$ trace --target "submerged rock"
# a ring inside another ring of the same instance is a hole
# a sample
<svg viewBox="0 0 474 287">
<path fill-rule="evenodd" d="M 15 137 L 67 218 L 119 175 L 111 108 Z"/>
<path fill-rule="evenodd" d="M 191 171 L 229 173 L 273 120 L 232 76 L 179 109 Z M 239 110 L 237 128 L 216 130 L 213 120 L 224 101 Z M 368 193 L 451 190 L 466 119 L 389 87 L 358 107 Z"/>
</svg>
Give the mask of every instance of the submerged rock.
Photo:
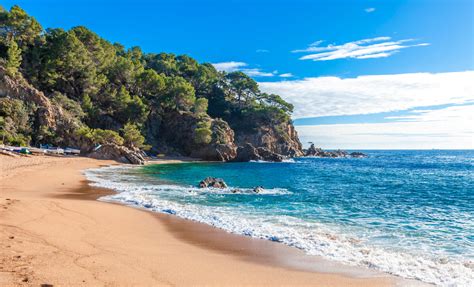
<svg viewBox="0 0 474 287">
<path fill-rule="evenodd" d="M 262 186 L 258 186 L 256 187 L 252 190 L 256 193 L 260 193 L 264 191 L 264 188 Z"/>
<path fill-rule="evenodd" d="M 356 158 L 363 158 L 367 157 L 367 155 L 361 152 L 354 152 L 350 153 L 350 156 Z"/>
<path fill-rule="evenodd" d="M 227 188 L 227 184 L 225 183 L 223 179 L 220 178 L 208 177 L 201 181 L 200 180 L 199 187 L 201 188 L 205 188 L 209 187 L 216 188 Z"/>
</svg>

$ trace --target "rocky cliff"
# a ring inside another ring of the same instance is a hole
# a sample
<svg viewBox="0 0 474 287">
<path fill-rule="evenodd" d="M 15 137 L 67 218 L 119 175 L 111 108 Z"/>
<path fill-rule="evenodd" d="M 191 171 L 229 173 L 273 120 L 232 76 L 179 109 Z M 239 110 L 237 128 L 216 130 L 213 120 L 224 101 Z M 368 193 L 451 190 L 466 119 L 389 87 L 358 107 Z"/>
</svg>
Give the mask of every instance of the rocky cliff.
<svg viewBox="0 0 474 287">
<path fill-rule="evenodd" d="M 4 67 L 0 65 L 0 97 L 3 97 L 20 100 L 29 103 L 34 103 L 37 109 L 36 112 L 37 125 L 46 126 L 56 130 L 57 124 L 56 118 L 62 114 L 62 110 L 56 106 L 53 106 L 50 100 L 40 91 L 39 91 L 31 85 L 19 74 L 13 77 L 9 75 Z"/>
<path fill-rule="evenodd" d="M 43 92 L 38 90 L 30 84 L 19 74 L 12 76 L 7 73 L 4 67 L 0 65 L 0 98 L 11 100 L 17 100 L 22 102 L 25 107 L 28 107 L 29 117 L 28 121 L 31 122 L 32 136 L 33 141 L 43 141 L 51 143 L 53 140 L 51 134 L 55 139 L 59 139 L 65 145 L 78 146 L 77 141 L 73 136 L 76 129 L 81 125 L 80 121 L 72 116 L 69 111 L 65 110 L 60 106 L 52 102 L 50 98 L 46 97 Z M 13 125 L 19 126 L 19 123 L 14 122 Z"/>
<path fill-rule="evenodd" d="M 236 137 L 236 144 L 239 146 L 245 146 L 248 142 L 255 147 L 263 147 L 274 153 L 289 157 L 297 157 L 303 155 L 302 146 L 300 142 L 296 131 L 292 123 L 285 123 L 277 126 L 263 125 L 254 130 L 240 131 Z"/>
</svg>

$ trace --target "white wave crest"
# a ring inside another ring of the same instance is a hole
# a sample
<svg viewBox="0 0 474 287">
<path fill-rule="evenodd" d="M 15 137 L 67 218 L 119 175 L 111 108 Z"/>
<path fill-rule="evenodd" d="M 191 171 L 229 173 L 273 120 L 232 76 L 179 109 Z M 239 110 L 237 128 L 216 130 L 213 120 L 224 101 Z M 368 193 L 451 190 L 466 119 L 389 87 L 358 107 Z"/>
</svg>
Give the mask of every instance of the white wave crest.
<svg viewBox="0 0 474 287">
<path fill-rule="evenodd" d="M 470 261 L 465 262 L 444 258 L 432 258 L 428 256 L 416 256 L 379 247 L 344 234 L 334 234 L 336 228 L 315 222 L 307 222 L 291 216 L 265 214 L 265 210 L 250 210 L 240 209 L 230 206 L 209 206 L 191 203 L 185 200 L 187 196 L 204 195 L 209 193 L 226 194 L 233 194 L 232 188 L 219 190 L 211 188 L 203 189 L 165 184 L 144 183 L 132 175 L 130 167 L 109 167 L 85 171 L 86 175 L 93 185 L 116 190 L 119 193 L 99 198 L 103 201 L 120 203 L 156 212 L 172 214 L 182 218 L 205 223 L 232 233 L 275 241 L 304 250 L 307 254 L 322 256 L 326 258 L 351 265 L 367 267 L 411 279 L 416 279 L 441 286 L 474 286 L 474 262 Z M 289 190 L 283 189 L 267 189 L 264 194 L 289 194 Z M 242 194 L 256 194 L 250 189 L 240 189 L 246 191 Z"/>
</svg>

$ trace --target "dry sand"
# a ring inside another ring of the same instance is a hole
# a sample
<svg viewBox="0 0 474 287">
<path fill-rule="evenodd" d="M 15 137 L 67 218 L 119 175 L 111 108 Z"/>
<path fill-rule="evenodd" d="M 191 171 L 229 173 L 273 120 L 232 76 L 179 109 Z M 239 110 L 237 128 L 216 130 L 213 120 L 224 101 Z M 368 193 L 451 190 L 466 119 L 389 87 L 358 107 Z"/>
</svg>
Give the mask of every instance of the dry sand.
<svg viewBox="0 0 474 287">
<path fill-rule="evenodd" d="M 96 197 L 111 191 L 88 188 L 81 170 L 116 163 L 85 158 L 62 158 L 41 156 L 14 158 L 0 155 L 0 286 L 34 285 L 49 284 L 56 286 L 273 286 L 390 286 L 397 282 L 393 277 L 380 275 L 364 278 L 332 273 L 315 272 L 302 267 L 305 260 L 299 252 L 280 244 L 227 234 L 214 228 L 164 215 L 158 215 L 128 207 L 96 201 Z"/>
</svg>

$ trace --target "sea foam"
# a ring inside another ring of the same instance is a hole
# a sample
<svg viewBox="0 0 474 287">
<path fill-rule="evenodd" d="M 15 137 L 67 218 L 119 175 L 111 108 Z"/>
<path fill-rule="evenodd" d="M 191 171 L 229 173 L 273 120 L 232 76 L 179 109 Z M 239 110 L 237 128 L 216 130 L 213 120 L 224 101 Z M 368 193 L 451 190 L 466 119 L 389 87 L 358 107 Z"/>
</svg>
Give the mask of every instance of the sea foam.
<svg viewBox="0 0 474 287">
<path fill-rule="evenodd" d="M 337 227 L 319 223 L 304 221 L 295 217 L 275 214 L 270 215 L 258 210 L 237 210 L 232 206 L 209 206 L 193 203 L 190 198 L 210 193 L 217 194 L 233 194 L 232 188 L 222 190 L 210 189 L 201 189 L 190 186 L 182 186 L 151 181 L 143 182 L 142 177 L 134 173 L 134 167 L 126 167 L 121 166 L 87 170 L 85 174 L 94 186 L 112 189 L 119 193 L 99 198 L 103 201 L 119 203 L 156 212 L 172 214 L 182 218 L 204 223 L 237 234 L 275 241 L 304 250 L 307 254 L 320 256 L 351 265 L 367 267 L 406 278 L 415 279 L 441 286 L 473 286 L 474 278 L 474 261 L 458 261 L 446 258 L 438 258 L 415 256 L 405 253 L 388 250 L 378 246 L 372 246 L 362 240 L 346 234 L 333 232 Z M 250 189 L 241 189 L 241 194 L 259 196 L 269 196 L 281 194 L 292 194 L 287 189 L 267 189 L 257 195 Z"/>
</svg>

